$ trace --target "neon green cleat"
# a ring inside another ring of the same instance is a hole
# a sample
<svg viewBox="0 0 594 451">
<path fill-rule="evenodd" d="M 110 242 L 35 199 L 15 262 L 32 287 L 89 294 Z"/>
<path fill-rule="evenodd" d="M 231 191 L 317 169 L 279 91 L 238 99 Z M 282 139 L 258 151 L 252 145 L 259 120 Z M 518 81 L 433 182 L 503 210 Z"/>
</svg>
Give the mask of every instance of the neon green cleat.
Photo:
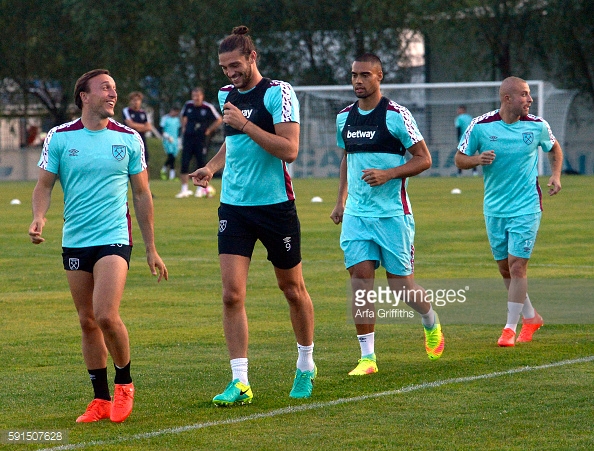
<svg viewBox="0 0 594 451">
<path fill-rule="evenodd" d="M 233 379 L 227 386 L 224 392 L 215 396 L 212 401 L 215 405 L 225 407 L 236 405 L 250 404 L 253 398 L 253 394 L 250 386 L 242 383 L 239 379 Z"/>
<path fill-rule="evenodd" d="M 300 399 L 303 398 L 308 398 L 311 396 L 313 388 L 313 382 L 317 375 L 317 366 L 314 365 L 314 369 L 310 371 L 302 371 L 297 368 L 292 389 L 289 395 L 292 398 Z"/>
<path fill-rule="evenodd" d="M 371 374 L 379 372 L 378 371 L 375 354 L 371 354 L 370 356 L 365 356 L 358 360 L 358 364 L 353 370 L 348 373 L 349 376 L 361 376 Z"/>
<path fill-rule="evenodd" d="M 428 328 L 424 327 L 425 337 L 425 346 L 427 354 L 430 360 L 435 360 L 439 359 L 443 352 L 445 343 L 444 335 L 443 335 L 437 314 L 435 312 L 435 322 L 432 328 Z"/>
</svg>

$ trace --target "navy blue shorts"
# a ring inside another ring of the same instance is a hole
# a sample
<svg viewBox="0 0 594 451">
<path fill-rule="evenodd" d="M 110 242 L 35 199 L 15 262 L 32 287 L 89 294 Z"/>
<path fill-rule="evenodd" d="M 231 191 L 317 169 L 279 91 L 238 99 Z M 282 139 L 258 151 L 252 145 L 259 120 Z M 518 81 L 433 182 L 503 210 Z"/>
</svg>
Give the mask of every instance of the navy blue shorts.
<svg viewBox="0 0 594 451">
<path fill-rule="evenodd" d="M 300 225 L 294 202 L 291 200 L 277 204 L 258 206 L 236 206 L 222 203 L 219 208 L 219 221 L 218 244 L 219 254 L 241 255 L 251 259 L 256 241 L 260 240 L 268 252 L 267 258 L 278 269 L 290 269 L 301 263 L 300 238 Z"/>
<path fill-rule="evenodd" d="M 106 256 L 113 255 L 121 256 L 128 263 L 128 269 L 131 255 L 132 245 L 116 244 L 109 245 L 94 246 L 79 248 L 71 248 L 63 247 L 63 253 L 62 253 L 64 269 L 68 271 L 82 270 L 86 272 L 93 273 L 93 267 L 98 260 Z"/>
</svg>

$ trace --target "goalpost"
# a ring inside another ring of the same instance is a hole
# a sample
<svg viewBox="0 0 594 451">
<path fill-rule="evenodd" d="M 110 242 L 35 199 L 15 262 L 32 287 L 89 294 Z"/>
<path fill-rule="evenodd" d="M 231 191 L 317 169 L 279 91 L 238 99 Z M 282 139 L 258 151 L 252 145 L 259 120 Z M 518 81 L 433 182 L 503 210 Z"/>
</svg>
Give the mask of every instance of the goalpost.
<svg viewBox="0 0 594 451">
<path fill-rule="evenodd" d="M 382 94 L 409 109 L 414 117 L 432 155 L 433 167 L 422 174 L 431 176 L 451 176 L 457 174 L 454 158 L 458 142 L 454 122 L 458 105 L 466 105 L 468 115 L 475 117 L 499 107 L 499 82 L 466 82 L 456 83 L 381 84 Z M 292 176 L 297 177 L 337 177 L 343 150 L 336 146 L 336 115 L 343 108 L 357 100 L 351 86 L 303 86 L 294 88 L 300 102 L 301 112 L 301 129 L 299 158 L 291 165 Z M 570 104 L 578 91 L 556 89 L 551 83 L 540 80 L 528 80 L 534 102 L 530 113 L 544 118 L 550 125 L 555 136 L 564 148 L 566 120 Z M 548 160 L 541 150 L 539 161 L 539 175 L 551 173 Z"/>
</svg>

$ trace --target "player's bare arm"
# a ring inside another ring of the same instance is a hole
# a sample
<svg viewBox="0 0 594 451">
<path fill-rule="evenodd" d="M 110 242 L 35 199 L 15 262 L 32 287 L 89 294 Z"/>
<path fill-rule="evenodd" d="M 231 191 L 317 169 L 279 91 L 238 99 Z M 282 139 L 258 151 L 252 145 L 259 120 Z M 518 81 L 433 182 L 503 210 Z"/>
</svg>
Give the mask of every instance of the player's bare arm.
<svg viewBox="0 0 594 451">
<path fill-rule="evenodd" d="M 132 189 L 134 207 L 137 220 L 145 245 L 147 260 L 148 265 L 152 274 L 158 277 L 158 283 L 163 278 L 168 281 L 168 271 L 163 261 L 157 252 L 154 240 L 154 212 L 153 208 L 152 197 L 148 183 L 148 175 L 146 169 L 143 172 L 130 176 L 130 181 Z"/>
<path fill-rule="evenodd" d="M 225 165 L 226 155 L 226 143 L 224 142 L 215 156 L 203 167 L 202 167 L 187 175 L 192 179 L 194 186 L 200 186 L 205 188 L 209 183 L 215 173 L 223 169 Z"/>
<path fill-rule="evenodd" d="M 245 133 L 255 142 L 266 151 L 276 157 L 286 162 L 291 163 L 297 158 L 298 153 L 300 125 L 295 122 L 286 122 L 275 124 L 275 134 L 269 133 L 265 131 L 257 125 L 245 118 L 239 109 L 230 103 L 226 103 L 223 108 L 223 122 Z"/>
<path fill-rule="evenodd" d="M 548 154 L 551 170 L 552 175 L 549 179 L 547 186 L 550 188 L 548 192 L 550 196 L 557 194 L 561 189 L 561 182 L 560 180 L 563 162 L 563 152 L 561 146 L 557 140 Z"/>
<path fill-rule="evenodd" d="M 40 169 L 38 181 L 33 191 L 32 198 L 32 206 L 33 220 L 29 228 L 29 235 L 33 244 L 40 244 L 46 240 L 41 236 L 46 220 L 45 215 L 49 209 L 51 201 L 51 194 L 54 186 L 57 179 L 57 175 L 43 169 Z"/>
<path fill-rule="evenodd" d="M 386 169 L 369 169 L 363 170 L 362 179 L 371 186 L 379 186 L 384 184 L 390 180 L 397 178 L 405 178 L 417 175 L 431 167 L 432 161 L 430 153 L 424 140 L 420 140 L 408 149 L 413 157 L 403 165 L 397 167 Z"/>
<path fill-rule="evenodd" d="M 472 169 L 478 166 L 483 166 L 492 164 L 495 158 L 495 153 L 492 149 L 484 152 L 470 156 L 467 155 L 459 151 L 456 152 L 455 159 L 455 164 L 457 168 L 462 169 Z"/>
<path fill-rule="evenodd" d="M 347 163 L 346 152 L 345 152 L 341 161 L 340 170 L 339 186 L 337 200 L 336 204 L 330 216 L 334 223 L 338 224 L 342 222 L 344 214 L 345 203 L 347 198 L 348 191 L 347 172 Z"/>
</svg>

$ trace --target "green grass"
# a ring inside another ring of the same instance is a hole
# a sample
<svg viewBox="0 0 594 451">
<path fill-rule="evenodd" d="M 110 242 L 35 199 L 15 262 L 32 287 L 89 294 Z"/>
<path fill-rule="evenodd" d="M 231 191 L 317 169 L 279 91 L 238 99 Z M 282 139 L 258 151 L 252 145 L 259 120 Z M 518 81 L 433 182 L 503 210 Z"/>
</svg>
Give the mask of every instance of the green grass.
<svg viewBox="0 0 594 451">
<path fill-rule="evenodd" d="M 0 184 L 0 344 L 0 430 L 69 430 L 69 443 L 83 449 L 161 450 L 166 449 L 398 449 L 565 450 L 592 449 L 594 367 L 591 360 L 549 367 L 542 365 L 594 355 L 593 327 L 591 319 L 582 324 L 546 324 L 532 343 L 505 350 L 495 345 L 505 318 L 505 299 L 501 299 L 501 324 L 447 324 L 447 310 L 440 314 L 446 336 L 446 349 L 441 359 L 431 363 L 424 353 L 420 321 L 378 325 L 376 345 L 380 373 L 360 380 L 345 376 L 360 355 L 353 325 L 346 321 L 347 276 L 338 242 L 340 229 L 329 220 L 337 189 L 337 180 L 302 179 L 294 182 L 302 228 L 304 277 L 316 308 L 315 356 L 319 371 L 312 400 L 289 400 L 297 352 L 286 305 L 261 245 L 257 246 L 251 266 L 247 302 L 250 325 L 250 380 L 256 398 L 249 408 L 216 409 L 209 401 L 229 382 L 230 372 L 221 323 L 221 292 L 216 245 L 218 199 L 174 199 L 180 184 L 153 180 L 157 246 L 170 271 L 170 281 L 158 285 L 146 268 L 138 227 L 134 224 L 136 244 L 121 312 L 130 333 L 132 348 L 132 371 L 137 391 L 135 411 L 125 423 L 74 424 L 93 394 L 80 352 L 80 332 L 61 263 L 61 190 L 56 187 L 44 234 L 47 241 L 38 247 L 29 244 L 31 182 Z M 483 278 L 497 280 L 498 274 L 487 244 L 482 215 L 482 181 L 474 177 L 458 178 L 415 178 L 408 185 L 417 227 L 415 264 L 417 279 Z M 529 269 L 530 278 L 589 281 L 594 275 L 593 177 L 567 177 L 563 179 L 564 190 L 557 196 L 543 199 L 545 210 L 537 244 Z M 527 371 L 457 381 L 452 379 L 487 375 L 530 366 Z M 51 445 L 1 445 L 0 449 L 39 449 Z M 584 291 L 583 303 L 593 304 L 593 292 Z M 323 204 L 309 203 L 312 196 L 322 196 Z M 22 206 L 8 205 L 11 198 L 22 199 Z M 460 187 L 462 195 L 450 195 L 452 187 Z"/>
</svg>

